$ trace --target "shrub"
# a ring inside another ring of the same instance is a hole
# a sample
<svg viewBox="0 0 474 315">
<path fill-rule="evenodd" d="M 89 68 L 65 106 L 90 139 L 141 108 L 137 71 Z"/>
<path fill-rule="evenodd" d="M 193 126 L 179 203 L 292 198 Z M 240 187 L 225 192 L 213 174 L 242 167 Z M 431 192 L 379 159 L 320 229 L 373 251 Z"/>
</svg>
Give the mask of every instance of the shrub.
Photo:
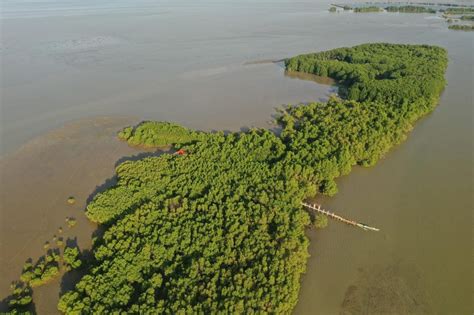
<svg viewBox="0 0 474 315">
<path fill-rule="evenodd" d="M 80 259 L 80 253 L 78 248 L 76 247 L 65 247 L 63 255 L 63 261 L 67 269 L 75 269 L 79 268 L 82 264 L 82 262 Z"/>
<path fill-rule="evenodd" d="M 315 218 L 314 226 L 317 228 L 321 229 L 327 227 L 328 223 L 328 217 L 324 215 L 320 214 L 317 214 Z"/>
<path fill-rule="evenodd" d="M 76 219 L 71 217 L 67 217 L 66 219 L 66 223 L 70 229 L 71 228 L 73 227 L 77 224 L 77 220 Z"/>
</svg>

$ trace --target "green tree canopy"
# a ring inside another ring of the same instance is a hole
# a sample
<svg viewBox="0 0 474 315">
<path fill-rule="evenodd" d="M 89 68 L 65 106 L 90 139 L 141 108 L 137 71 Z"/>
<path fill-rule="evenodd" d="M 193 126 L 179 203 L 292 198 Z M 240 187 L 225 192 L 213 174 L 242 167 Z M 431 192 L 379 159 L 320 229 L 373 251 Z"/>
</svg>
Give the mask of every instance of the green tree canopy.
<svg viewBox="0 0 474 315">
<path fill-rule="evenodd" d="M 300 71 L 333 77 L 345 85 L 347 99 L 332 97 L 329 101 L 288 107 L 281 111 L 278 122 L 282 128 L 281 134 L 256 129 L 240 133 L 198 133 L 182 127 L 150 122 L 123 131 L 120 137 L 128 140 L 133 137 L 133 144 L 147 144 L 151 138 L 155 145 L 176 145 L 184 150 L 184 155 L 166 155 L 125 162 L 117 167 L 118 184 L 95 197 L 87 207 L 87 215 L 90 220 L 104 225 L 104 236 L 95 240 L 93 248 L 94 260 L 74 289 L 61 296 L 58 309 L 69 314 L 110 313 L 170 313 L 174 314 L 249 313 L 290 313 L 297 301 L 300 277 L 305 270 L 308 242 L 304 230 L 310 223 L 309 215 L 302 209 L 301 202 L 319 191 L 331 195 L 338 191 L 334 179 L 349 172 L 354 164 L 372 165 L 394 145 L 402 141 L 416 120 L 434 108 L 444 84 L 444 73 L 447 61 L 446 51 L 438 47 L 418 45 L 367 44 L 300 56 L 286 60 L 287 70 Z M 324 225 L 324 218 L 320 218 L 317 225 Z"/>
</svg>

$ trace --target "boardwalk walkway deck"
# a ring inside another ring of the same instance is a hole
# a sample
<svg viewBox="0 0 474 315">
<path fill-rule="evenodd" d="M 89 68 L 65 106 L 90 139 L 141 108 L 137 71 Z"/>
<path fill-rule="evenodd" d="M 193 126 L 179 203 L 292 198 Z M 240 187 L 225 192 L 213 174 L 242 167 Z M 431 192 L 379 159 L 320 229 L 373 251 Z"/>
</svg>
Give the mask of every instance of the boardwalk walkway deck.
<svg viewBox="0 0 474 315">
<path fill-rule="evenodd" d="M 379 229 L 374 227 L 369 226 L 365 224 L 361 223 L 351 220 L 346 219 L 334 213 L 321 209 L 321 205 L 314 204 L 310 204 L 302 202 L 301 204 L 305 207 L 311 210 L 316 212 L 327 216 L 345 223 L 354 226 L 370 231 L 379 231 Z"/>
</svg>

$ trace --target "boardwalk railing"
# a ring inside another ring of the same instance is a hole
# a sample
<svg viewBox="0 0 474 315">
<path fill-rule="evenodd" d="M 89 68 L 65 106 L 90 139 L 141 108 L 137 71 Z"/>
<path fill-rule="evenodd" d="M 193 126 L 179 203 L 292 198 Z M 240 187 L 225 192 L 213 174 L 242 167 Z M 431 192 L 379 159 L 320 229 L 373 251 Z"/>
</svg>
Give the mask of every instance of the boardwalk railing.
<svg viewBox="0 0 474 315">
<path fill-rule="evenodd" d="M 309 204 L 302 202 L 301 204 L 305 207 L 313 211 L 327 216 L 345 223 L 354 226 L 361 228 L 365 230 L 375 231 L 379 231 L 379 229 L 374 227 L 369 226 L 365 224 L 350 220 L 344 218 L 331 212 L 321 209 L 321 206 L 316 204 Z"/>
</svg>

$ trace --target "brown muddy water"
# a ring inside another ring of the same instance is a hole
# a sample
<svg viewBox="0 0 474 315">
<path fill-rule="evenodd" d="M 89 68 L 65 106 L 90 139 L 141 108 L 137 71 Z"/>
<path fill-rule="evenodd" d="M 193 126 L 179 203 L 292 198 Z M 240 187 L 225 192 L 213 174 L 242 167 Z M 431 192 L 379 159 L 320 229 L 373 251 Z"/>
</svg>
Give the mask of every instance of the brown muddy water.
<svg viewBox="0 0 474 315">
<path fill-rule="evenodd" d="M 24 260 L 41 256 L 44 242 L 51 239 L 61 225 L 64 229 L 63 238 L 76 237 L 81 249 L 88 248 L 95 227 L 84 218 L 83 211 L 88 198 L 111 182 L 116 163 L 141 153 L 114 138 L 116 130 L 144 119 L 169 120 L 202 130 L 237 130 L 251 126 L 269 127 L 275 107 L 285 104 L 324 99 L 338 89 L 317 78 L 285 74 L 281 64 L 270 62 L 297 54 L 368 42 L 426 43 L 446 47 L 449 53 L 448 84 L 437 109 L 418 123 L 406 142 L 395 148 L 373 168 L 354 168 L 352 173 L 338 181 L 340 190 L 336 197 L 319 199 L 325 208 L 380 228 L 378 233 L 361 231 L 333 222 L 323 231 L 309 230 L 311 256 L 302 283 L 296 314 L 469 314 L 473 313 L 473 141 L 473 59 L 474 33 L 448 31 L 445 20 L 434 15 L 375 13 L 371 14 L 327 13 L 329 1 L 226 1 L 212 2 L 124 0 L 112 1 L 99 0 L 43 1 L 1 0 L 1 83 L 0 242 L 0 300 L 7 295 L 9 282 L 18 277 Z M 39 314 L 54 314 L 59 292 L 71 283 L 70 279 L 58 280 L 34 290 L 35 307 Z M 77 217 L 78 225 L 69 230 L 64 221 L 67 216 Z M 78 202 L 69 206 L 66 201 L 71 194 Z"/>
</svg>

